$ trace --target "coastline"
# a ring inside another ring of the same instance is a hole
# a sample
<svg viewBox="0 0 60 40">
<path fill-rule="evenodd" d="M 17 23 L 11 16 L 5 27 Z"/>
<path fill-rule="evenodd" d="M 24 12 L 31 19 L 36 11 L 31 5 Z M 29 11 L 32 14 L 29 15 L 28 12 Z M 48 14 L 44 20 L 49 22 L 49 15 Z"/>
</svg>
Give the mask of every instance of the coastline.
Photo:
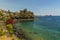
<svg viewBox="0 0 60 40">
<path fill-rule="evenodd" d="M 14 33 L 18 38 L 26 40 L 32 40 L 32 39 L 28 33 L 24 28 L 20 27 L 18 27 L 14 26 Z"/>
</svg>

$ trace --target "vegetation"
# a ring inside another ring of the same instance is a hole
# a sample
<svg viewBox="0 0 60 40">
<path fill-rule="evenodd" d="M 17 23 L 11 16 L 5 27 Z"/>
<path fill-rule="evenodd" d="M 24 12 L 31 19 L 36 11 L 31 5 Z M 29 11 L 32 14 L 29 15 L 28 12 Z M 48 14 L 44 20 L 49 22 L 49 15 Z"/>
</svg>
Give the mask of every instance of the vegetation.
<svg viewBox="0 0 60 40">
<path fill-rule="evenodd" d="M 28 9 L 22 9 L 24 10 L 20 10 L 20 12 L 11 12 L 9 9 L 8 11 L 2 10 L 0 12 L 0 16 L 3 17 L 7 17 L 7 19 L 10 18 L 22 19 L 34 19 L 34 13 L 30 11 L 26 10 Z"/>
<path fill-rule="evenodd" d="M 14 32 L 13 33 L 13 28 L 12 24 L 7 24 L 7 28 L 11 36 Z"/>
<path fill-rule="evenodd" d="M 34 15 L 33 12 L 29 11 L 26 10 L 28 9 L 23 9 L 25 10 L 20 10 L 20 14 L 19 12 L 20 16 L 20 19 L 34 19 Z"/>
<path fill-rule="evenodd" d="M 3 36 L 5 33 L 1 26 L 0 27 L 0 36 Z"/>
<path fill-rule="evenodd" d="M 29 20 L 31 19 L 34 20 L 34 13 L 30 11 L 27 10 L 28 9 L 20 10 L 20 12 L 12 12 L 9 9 L 8 11 L 5 11 L 5 10 L 0 10 L 0 19 L 2 19 L 1 21 L 3 21 L 5 23 L 4 25 L 4 27 L 6 26 L 7 29 L 4 29 L 4 28 L 0 28 L 0 36 L 2 36 L 5 35 L 6 31 L 7 30 L 8 33 L 12 36 L 14 34 L 14 29 L 12 24 L 6 24 L 6 21 L 12 18 L 15 18 L 15 19 L 26 19 L 26 20 L 29 19 Z M 15 30 L 17 34 L 18 33 L 17 36 L 19 36 L 19 38 L 22 38 L 22 39 L 31 39 L 28 36 L 26 36 L 26 34 L 22 30 L 18 30 L 17 29 Z M 5 32 L 4 31 L 5 30 Z M 6 25 L 5 24 L 6 24 Z M 19 31 L 19 32 L 18 31 Z"/>
</svg>

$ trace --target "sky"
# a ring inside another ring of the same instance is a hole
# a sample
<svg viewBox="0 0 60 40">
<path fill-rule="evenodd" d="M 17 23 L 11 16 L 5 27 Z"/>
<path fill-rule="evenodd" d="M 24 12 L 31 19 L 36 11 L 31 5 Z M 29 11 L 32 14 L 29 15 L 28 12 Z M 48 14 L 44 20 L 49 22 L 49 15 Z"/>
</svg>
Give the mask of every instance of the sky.
<svg viewBox="0 0 60 40">
<path fill-rule="evenodd" d="M 0 0 L 0 9 L 13 11 L 17 11 L 22 10 L 26 8 L 31 11 L 35 13 L 34 14 L 39 16 L 42 15 L 55 15 L 60 16 L 60 0 Z"/>
</svg>

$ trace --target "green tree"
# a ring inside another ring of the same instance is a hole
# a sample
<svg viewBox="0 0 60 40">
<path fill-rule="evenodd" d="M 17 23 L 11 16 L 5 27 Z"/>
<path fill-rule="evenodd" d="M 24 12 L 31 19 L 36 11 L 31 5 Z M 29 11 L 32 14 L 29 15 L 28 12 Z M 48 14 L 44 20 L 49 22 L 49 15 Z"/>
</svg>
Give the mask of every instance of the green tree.
<svg viewBox="0 0 60 40">
<path fill-rule="evenodd" d="M 3 30 L 0 26 L 0 36 L 2 36 L 6 33 L 4 32 L 3 31 Z"/>
<path fill-rule="evenodd" d="M 23 19 L 34 19 L 34 13 L 30 11 L 29 11 L 26 9 L 22 10 L 20 10 L 20 18 Z"/>
<path fill-rule="evenodd" d="M 11 36 L 14 32 L 13 29 L 13 25 L 11 24 L 7 24 L 6 26 Z"/>
</svg>

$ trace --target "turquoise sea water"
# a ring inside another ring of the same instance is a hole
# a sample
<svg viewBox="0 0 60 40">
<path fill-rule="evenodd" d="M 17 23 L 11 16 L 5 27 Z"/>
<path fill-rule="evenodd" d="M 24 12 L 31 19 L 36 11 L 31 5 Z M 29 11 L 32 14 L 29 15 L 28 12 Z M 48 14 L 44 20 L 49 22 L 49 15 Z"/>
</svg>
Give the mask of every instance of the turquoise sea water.
<svg viewBox="0 0 60 40">
<path fill-rule="evenodd" d="M 27 21 L 17 22 L 15 26 L 24 28 L 24 29 L 28 31 L 32 38 L 36 38 L 33 40 L 60 40 L 60 17 L 58 16 L 40 16 L 35 18 L 38 18 L 38 20 L 31 21 Z"/>
</svg>

